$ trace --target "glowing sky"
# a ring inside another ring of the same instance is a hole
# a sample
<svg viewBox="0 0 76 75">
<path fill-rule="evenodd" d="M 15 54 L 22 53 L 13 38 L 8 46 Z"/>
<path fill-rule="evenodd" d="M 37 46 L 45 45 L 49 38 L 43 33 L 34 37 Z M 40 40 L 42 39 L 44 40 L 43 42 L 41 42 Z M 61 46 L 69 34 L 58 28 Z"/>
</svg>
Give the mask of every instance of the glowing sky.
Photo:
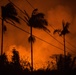
<svg viewBox="0 0 76 75">
<path fill-rule="evenodd" d="M 33 6 L 34 8 L 38 8 L 39 10 L 39 12 L 41 12 L 45 13 L 45 17 L 46 17 L 50 25 L 47 27 L 49 28 L 51 32 L 50 34 L 52 35 L 61 42 L 63 43 L 63 39 L 56 34 L 57 35 L 53 35 L 53 31 L 55 31 L 51 28 L 50 24 L 51 25 L 55 28 L 62 29 L 62 19 L 63 21 L 63 18 L 66 23 L 67 21 L 71 23 L 69 28 L 70 34 L 66 35 L 66 40 L 70 42 L 70 44 L 74 45 L 75 46 L 76 42 L 75 44 L 76 38 L 76 1 L 74 0 L 28 0 Z M 7 26 L 7 31 L 4 35 L 4 51 L 10 54 L 11 52 L 11 50 L 14 46 L 19 51 L 21 56 L 26 56 L 24 57 L 28 59 L 29 61 L 30 59 L 30 43 L 29 45 L 28 40 L 29 34 L 26 33 L 6 23 L 5 23 Z M 40 67 L 44 65 L 46 63 L 47 63 L 50 58 L 48 57 L 52 55 L 52 54 L 56 54 L 63 53 L 63 51 L 56 48 L 36 38 L 36 41 L 33 46 L 34 50 L 34 61 L 35 67 L 39 66 Z M 43 30 L 33 29 L 33 34 L 44 40 L 45 40 L 50 43 L 58 47 L 63 49 L 63 46 L 54 39 L 51 37 L 45 32 Z M 27 11 L 30 16 L 33 9 L 27 2 L 26 0 L 10 0 L 15 4 L 21 9 L 24 11 L 25 10 Z M 18 25 L 16 26 L 18 26 L 29 32 L 30 31 L 29 28 L 24 21 L 21 20 L 21 25 L 16 24 Z M 66 42 L 67 48 L 68 46 L 71 50 L 66 49 L 71 53 L 74 51 L 75 52 L 76 52 L 74 47 L 73 47 L 67 43 Z M 0 0 L 0 6 L 5 5 L 8 3 L 8 0 Z M 23 17 L 24 16 L 17 8 L 19 15 Z M 1 24 L 1 19 L 0 21 L 0 26 Z M 0 29 L 0 33 L 1 33 L 1 29 Z M 0 10 L 1 12 L 1 7 Z M 0 27 L 1 28 L 1 25 Z M 1 35 L 0 36 L 1 38 Z"/>
</svg>

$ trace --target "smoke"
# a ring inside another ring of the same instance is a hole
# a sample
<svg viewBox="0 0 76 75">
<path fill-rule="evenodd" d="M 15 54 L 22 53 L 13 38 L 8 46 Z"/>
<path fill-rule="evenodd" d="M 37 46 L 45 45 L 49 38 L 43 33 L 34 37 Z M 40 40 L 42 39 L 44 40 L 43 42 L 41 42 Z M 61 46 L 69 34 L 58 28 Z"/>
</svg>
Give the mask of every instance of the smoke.
<svg viewBox="0 0 76 75">
<path fill-rule="evenodd" d="M 19 53 L 20 59 L 21 59 L 26 60 L 30 62 L 30 52 L 25 49 L 27 48 L 20 46 L 12 45 L 9 47 L 9 51 L 6 51 L 6 53 L 8 57 L 9 61 L 11 61 L 12 53 L 13 49 L 16 49 Z M 24 58 L 25 59 L 23 59 L 23 58 Z"/>
<path fill-rule="evenodd" d="M 75 47 L 75 40 L 76 40 L 75 38 L 76 37 L 75 34 L 76 34 L 76 29 L 75 29 L 76 25 L 75 25 L 76 24 L 76 17 L 75 17 L 76 14 L 72 14 L 73 12 L 72 12 L 72 9 L 69 7 L 68 6 L 58 5 L 57 7 L 54 8 L 51 8 L 51 10 L 48 11 L 48 21 L 55 29 L 62 29 L 62 21 L 64 20 L 66 24 L 66 22 L 69 22 L 70 23 L 69 29 L 70 33 L 66 35 L 66 40 L 68 40 L 68 41 L 66 41 L 66 46 L 70 48 L 70 50 L 67 49 L 68 52 L 73 53 L 76 52 L 74 47 Z M 59 40 L 60 38 L 58 37 Z M 69 41 L 69 43 L 67 43 Z M 71 43 L 69 44 L 69 43 Z M 57 35 L 58 36 L 58 35 Z M 57 38 L 57 37 L 56 37 Z M 70 44 L 71 44 L 71 45 Z M 74 46 L 74 47 L 73 47 Z M 75 54 L 74 55 L 75 55 Z"/>
<path fill-rule="evenodd" d="M 56 27 L 60 27 L 58 28 L 62 27 L 62 21 L 64 20 L 66 22 L 71 22 L 72 20 L 72 16 L 71 12 L 68 7 L 62 6 L 60 5 L 54 8 L 51 8 L 48 12 L 48 22 L 52 25 Z"/>
</svg>

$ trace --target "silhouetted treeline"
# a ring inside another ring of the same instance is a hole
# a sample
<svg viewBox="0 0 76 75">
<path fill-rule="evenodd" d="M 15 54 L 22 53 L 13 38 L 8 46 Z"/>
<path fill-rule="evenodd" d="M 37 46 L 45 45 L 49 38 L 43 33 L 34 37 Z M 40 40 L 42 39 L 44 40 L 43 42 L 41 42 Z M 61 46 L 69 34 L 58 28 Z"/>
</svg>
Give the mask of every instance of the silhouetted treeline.
<svg viewBox="0 0 76 75">
<path fill-rule="evenodd" d="M 42 69 L 34 70 L 32 73 L 31 70 L 30 65 L 28 61 L 27 63 L 25 59 L 25 65 L 29 67 L 24 68 L 24 67 L 21 63 L 18 51 L 17 52 L 14 48 L 12 51 L 13 55 L 11 59 L 12 59 L 12 61 L 8 61 L 7 57 L 5 53 L 2 55 L 0 55 L 0 75 L 33 75 L 31 74 L 36 75 L 76 75 L 76 64 L 75 60 L 76 62 L 76 57 L 72 57 L 69 53 L 65 58 L 64 56 L 60 54 L 61 55 L 54 55 L 53 58 L 54 56 L 53 60 L 55 57 L 56 61 L 56 69 L 50 69 L 48 65 L 46 69 Z"/>
</svg>

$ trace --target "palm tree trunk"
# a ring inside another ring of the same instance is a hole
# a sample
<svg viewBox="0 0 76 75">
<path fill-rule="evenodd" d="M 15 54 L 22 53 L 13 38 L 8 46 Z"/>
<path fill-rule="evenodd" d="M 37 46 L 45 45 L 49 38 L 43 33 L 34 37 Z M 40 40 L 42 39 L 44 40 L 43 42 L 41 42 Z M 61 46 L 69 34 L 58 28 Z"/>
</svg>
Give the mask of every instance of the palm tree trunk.
<svg viewBox="0 0 76 75">
<path fill-rule="evenodd" d="M 2 34 L 1 39 L 1 56 L 3 53 L 3 25 L 4 19 L 2 17 L 2 32 L 1 36 Z"/>
<path fill-rule="evenodd" d="M 65 69 L 66 65 L 65 67 L 66 63 L 66 52 L 65 41 L 65 33 L 63 36 L 64 48 L 64 71 L 65 73 Z M 63 24 L 63 28 L 64 30 L 64 26 Z"/>
<path fill-rule="evenodd" d="M 30 31 L 31 41 L 31 71 L 33 71 L 33 47 L 32 36 L 32 26 L 30 26 L 30 29 L 31 33 Z"/>
<path fill-rule="evenodd" d="M 66 56 L 66 52 L 65 45 L 65 34 L 63 34 L 63 38 L 64 46 L 64 58 Z M 63 31 L 64 29 L 64 23 L 63 25 Z"/>
<path fill-rule="evenodd" d="M 65 41 L 65 35 L 63 35 L 64 45 L 64 58 L 66 56 L 66 52 Z"/>
</svg>

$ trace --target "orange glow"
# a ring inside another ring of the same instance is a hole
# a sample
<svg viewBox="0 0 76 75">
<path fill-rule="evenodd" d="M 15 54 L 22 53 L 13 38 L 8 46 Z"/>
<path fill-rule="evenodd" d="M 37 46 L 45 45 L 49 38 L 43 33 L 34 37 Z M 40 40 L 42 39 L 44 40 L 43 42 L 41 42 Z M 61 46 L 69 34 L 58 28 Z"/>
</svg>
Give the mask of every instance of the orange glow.
<svg viewBox="0 0 76 75">
<path fill-rule="evenodd" d="M 62 29 L 62 21 L 63 19 L 66 23 L 67 21 L 71 23 L 69 30 L 73 33 L 73 36 L 70 36 L 69 33 L 66 38 L 71 42 L 73 42 L 74 45 L 76 40 L 76 38 L 75 40 L 76 36 L 75 38 L 74 36 L 76 33 L 75 25 L 76 23 L 76 14 L 74 18 L 72 16 L 72 12 L 69 6 L 65 6 L 61 4 L 60 5 L 58 1 L 48 0 L 46 3 L 46 0 L 41 0 L 43 1 L 38 0 L 34 0 L 34 1 L 29 0 L 32 4 L 34 6 L 39 8 L 39 11 L 45 13 L 45 17 L 46 17 L 50 25 L 49 24 L 48 29 L 51 31 L 50 34 L 60 41 L 62 44 L 63 42 L 63 38 L 59 37 L 59 35 L 58 34 L 54 35 L 53 32 L 54 31 L 51 27 L 50 24 L 51 25 L 55 28 L 58 29 Z M 28 60 L 30 63 L 30 43 L 28 41 L 29 34 L 26 33 L 12 26 L 5 22 L 5 23 L 7 26 L 7 31 L 4 35 L 4 52 L 6 52 L 6 55 L 7 53 L 9 60 L 11 56 L 12 48 L 14 47 L 19 51 L 20 57 L 21 59 Z M 62 53 L 63 55 L 63 51 L 52 46 L 36 38 L 36 40 L 34 44 L 33 43 L 34 64 L 34 68 L 36 69 L 40 68 L 47 67 L 47 62 L 51 60 L 50 57 L 51 56 L 54 54 L 58 54 Z M 34 29 L 33 27 L 33 34 L 42 39 L 62 49 L 63 49 L 63 46 L 54 39 L 47 34 L 47 33 L 42 30 Z M 28 3 L 24 2 L 25 0 L 22 1 L 22 0 L 15 1 L 11 0 L 12 1 L 21 9 L 24 11 L 25 9 L 28 13 L 30 17 L 31 15 L 31 13 L 33 9 L 30 7 Z M 27 26 L 25 22 L 20 19 L 21 23 L 21 25 L 16 24 L 18 25 L 16 26 L 18 26 L 27 31 L 30 32 L 30 30 L 29 26 Z M 17 9 L 19 15 L 22 16 L 23 16 L 22 18 L 24 18 L 24 16 L 24 14 L 23 14 Z M 3 1 L 1 5 L 5 5 L 3 4 L 7 3 L 7 0 L 5 1 Z M 72 41 L 71 39 L 67 38 L 68 36 L 72 38 L 74 40 Z M 67 43 L 66 45 L 71 48 Z M 1 20 L 0 23 L 1 25 Z M 74 50 L 73 47 L 72 49 Z M 73 30 L 74 28 L 74 32 Z M 0 32 L 1 33 L 1 29 Z M 1 35 L 0 36 L 1 38 Z"/>
</svg>

